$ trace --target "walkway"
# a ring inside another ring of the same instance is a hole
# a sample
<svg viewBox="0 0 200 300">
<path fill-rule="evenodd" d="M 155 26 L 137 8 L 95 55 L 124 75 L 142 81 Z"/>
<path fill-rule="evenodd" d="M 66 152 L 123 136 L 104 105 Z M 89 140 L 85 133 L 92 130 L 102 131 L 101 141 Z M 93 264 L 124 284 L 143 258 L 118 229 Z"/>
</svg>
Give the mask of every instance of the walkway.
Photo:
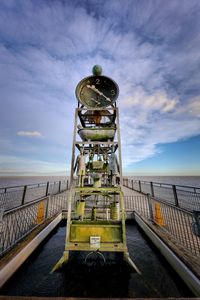
<svg viewBox="0 0 200 300">
<path fill-rule="evenodd" d="M 151 197 L 152 212 L 153 216 L 153 223 L 150 219 L 149 207 L 147 199 L 147 196 L 131 189 L 123 186 L 123 190 L 125 197 L 125 206 L 127 212 L 134 211 L 140 215 L 143 219 L 151 228 L 178 256 L 180 258 L 193 270 L 196 275 L 200 278 L 200 237 L 194 234 L 192 230 L 192 225 L 194 221 L 192 214 L 188 212 L 171 205 L 167 203 L 157 201 Z M 159 213 L 155 213 L 155 204 L 157 204 L 159 208 Z"/>
</svg>

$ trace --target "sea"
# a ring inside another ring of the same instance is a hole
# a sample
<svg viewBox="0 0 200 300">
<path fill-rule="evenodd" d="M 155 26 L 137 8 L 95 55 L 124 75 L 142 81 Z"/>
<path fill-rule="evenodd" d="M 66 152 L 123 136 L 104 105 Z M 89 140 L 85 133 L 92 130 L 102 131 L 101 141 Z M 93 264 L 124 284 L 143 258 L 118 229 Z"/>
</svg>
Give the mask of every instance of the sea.
<svg viewBox="0 0 200 300">
<path fill-rule="evenodd" d="M 161 183 L 171 184 L 175 185 L 186 186 L 196 187 L 200 188 L 200 176 L 130 176 L 128 177 L 134 180 L 138 180 L 150 182 Z"/>
<path fill-rule="evenodd" d="M 69 179 L 69 177 L 65 176 L 12 176 L 5 176 L 7 177 L 0 176 L 0 188 L 15 186 L 20 186 L 32 184 L 45 183 L 49 181 L 51 182 L 60 181 L 65 181 Z M 160 183 L 164 183 L 183 186 L 187 186 L 196 187 L 200 188 L 200 176 L 126 176 L 134 180 L 138 180 L 150 182 L 150 181 Z"/>
<path fill-rule="evenodd" d="M 62 181 L 66 181 L 70 178 L 66 176 L 4 176 L 0 176 L 0 188 L 9 187 L 21 186 L 33 184 L 44 183 L 51 182 Z"/>
</svg>

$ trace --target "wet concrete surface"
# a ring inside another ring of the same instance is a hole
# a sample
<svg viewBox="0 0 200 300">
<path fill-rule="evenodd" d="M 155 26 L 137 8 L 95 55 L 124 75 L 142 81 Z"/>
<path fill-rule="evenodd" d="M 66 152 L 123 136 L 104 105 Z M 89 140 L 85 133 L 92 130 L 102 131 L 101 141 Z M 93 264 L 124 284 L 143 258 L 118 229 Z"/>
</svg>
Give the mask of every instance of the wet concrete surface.
<svg viewBox="0 0 200 300">
<path fill-rule="evenodd" d="M 87 264 L 84 263 L 84 255 L 80 253 L 79 259 L 72 258 L 70 263 L 60 270 L 51 274 L 51 269 L 63 254 L 65 238 L 66 227 L 62 225 L 57 228 L 33 254 L 4 287 L 1 292 L 1 295 L 36 296 L 52 296 L 77 297 L 155 297 L 192 297 L 193 295 L 187 288 L 184 283 L 167 263 L 157 250 L 138 227 L 135 223 L 127 224 L 127 242 L 130 255 L 142 273 L 142 276 L 137 274 L 118 258 L 116 263 L 110 260 L 110 255 L 105 266 L 100 256 L 95 260 L 91 257 Z"/>
</svg>

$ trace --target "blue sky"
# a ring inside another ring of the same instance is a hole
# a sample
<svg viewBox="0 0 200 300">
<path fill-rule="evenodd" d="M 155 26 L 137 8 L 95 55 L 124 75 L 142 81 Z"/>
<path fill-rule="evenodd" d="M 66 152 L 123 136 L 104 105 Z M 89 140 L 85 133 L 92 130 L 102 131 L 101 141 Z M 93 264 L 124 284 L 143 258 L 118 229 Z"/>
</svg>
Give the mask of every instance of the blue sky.
<svg viewBox="0 0 200 300">
<path fill-rule="evenodd" d="M 119 85 L 120 91 L 119 102 L 124 174 L 143 175 L 200 175 L 200 160 L 199 156 L 200 138 L 200 0 L 174 0 L 167 1 L 159 0 L 123 0 L 54 1 L 24 0 L 0 0 L 0 7 L 0 175 L 65 175 L 69 170 L 70 165 L 74 110 L 77 104 L 74 92 L 77 84 L 82 78 L 90 75 L 93 65 L 100 64 L 103 68 L 103 74 L 113 78 Z"/>
</svg>

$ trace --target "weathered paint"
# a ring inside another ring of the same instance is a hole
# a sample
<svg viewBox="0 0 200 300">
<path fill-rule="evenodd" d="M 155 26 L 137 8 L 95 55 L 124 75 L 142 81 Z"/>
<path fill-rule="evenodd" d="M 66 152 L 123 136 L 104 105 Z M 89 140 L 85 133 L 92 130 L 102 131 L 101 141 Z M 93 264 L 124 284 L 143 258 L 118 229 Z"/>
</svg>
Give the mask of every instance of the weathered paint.
<svg viewBox="0 0 200 300">
<path fill-rule="evenodd" d="M 70 228 L 70 236 L 69 241 L 72 242 L 84 242 L 89 243 L 91 235 L 92 236 L 98 236 L 101 238 L 101 242 L 104 243 L 108 242 L 113 243 L 122 242 L 122 231 L 121 222 L 118 224 L 106 224 L 106 220 L 103 224 L 96 222 L 98 221 L 91 221 L 86 223 L 84 222 L 77 223 L 73 224 L 73 221 Z M 101 249 L 101 245 L 100 248 L 98 249 Z"/>
<path fill-rule="evenodd" d="M 77 200 L 76 205 L 76 216 L 79 217 L 83 218 L 84 217 L 85 209 L 85 201 L 83 200 Z"/>
<path fill-rule="evenodd" d="M 161 207 L 160 203 L 155 203 L 155 217 L 154 219 L 155 223 L 156 223 L 160 226 L 165 226 L 164 218 L 162 213 L 161 211 Z"/>
<path fill-rule="evenodd" d="M 88 128 L 86 129 L 80 129 L 78 132 L 78 133 L 83 140 L 100 141 L 106 141 L 110 139 L 111 140 L 113 140 L 115 135 L 115 129 L 109 128 L 96 129 L 94 128 Z"/>
<path fill-rule="evenodd" d="M 37 212 L 37 216 L 36 223 L 39 224 L 43 222 L 45 218 L 45 206 L 44 201 L 43 201 L 39 203 Z"/>
</svg>

